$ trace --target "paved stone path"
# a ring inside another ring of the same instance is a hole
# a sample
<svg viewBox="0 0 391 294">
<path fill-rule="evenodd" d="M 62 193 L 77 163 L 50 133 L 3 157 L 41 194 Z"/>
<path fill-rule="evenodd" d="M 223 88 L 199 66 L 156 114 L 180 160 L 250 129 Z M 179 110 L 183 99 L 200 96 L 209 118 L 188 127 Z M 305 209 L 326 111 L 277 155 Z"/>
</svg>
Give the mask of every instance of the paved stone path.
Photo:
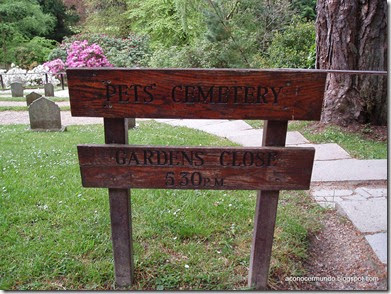
<svg viewBox="0 0 391 294">
<path fill-rule="evenodd" d="M 66 87 L 63 91 L 62 89 L 59 90 L 55 88 L 55 89 L 54 93 L 55 97 L 69 97 L 68 89 Z M 44 95 L 44 91 L 43 86 L 42 88 L 36 89 L 24 89 L 24 93 L 23 91 L 24 97 L 32 92 L 34 92 L 43 95 Z M 0 97 L 11 97 L 11 90 L 1 90 L 0 93 Z"/>
<path fill-rule="evenodd" d="M 0 101 L 0 106 L 12 106 L 10 107 L 17 106 L 27 106 L 27 103 L 24 101 Z M 64 106 L 70 106 L 69 102 L 67 101 L 54 101 L 57 105 L 61 107 Z"/>
<path fill-rule="evenodd" d="M 360 160 L 354 159 L 342 148 L 337 144 L 332 143 L 326 144 L 312 144 L 298 132 L 288 132 L 286 143 L 287 147 L 314 147 L 316 152 L 311 185 L 311 195 L 318 203 L 324 207 L 336 208 L 340 213 L 348 217 L 360 232 L 364 234 L 367 240 L 382 263 L 387 263 L 387 160 Z M 203 119 L 193 120 L 157 119 L 157 121 L 174 126 L 183 126 L 196 129 L 225 138 L 244 146 L 261 146 L 262 140 L 262 130 L 253 128 L 242 120 L 207 120 Z M 29 124 L 28 112 L 0 111 L 0 124 Z M 103 124 L 103 118 L 72 117 L 69 111 L 61 111 L 62 125 L 85 124 Z M 68 91 L 55 91 L 56 97 L 68 97 Z M 9 102 L 13 105 L 25 105 L 25 102 Z M 69 105 L 68 101 L 63 103 L 57 102 L 58 105 Z M 0 97 L 10 95 L 0 91 Z M 0 105 L 11 106 L 7 101 Z M 42 89 L 34 92 L 43 93 Z M 31 91 L 25 90 L 26 95 Z"/>
<path fill-rule="evenodd" d="M 362 232 L 381 262 L 387 264 L 387 189 L 386 184 L 382 185 L 375 185 L 362 184 L 357 187 L 340 187 L 324 186 L 313 188 L 311 191 L 314 198 L 322 207 L 335 208 L 343 215 L 347 216 L 352 222 L 358 230 Z"/>
</svg>

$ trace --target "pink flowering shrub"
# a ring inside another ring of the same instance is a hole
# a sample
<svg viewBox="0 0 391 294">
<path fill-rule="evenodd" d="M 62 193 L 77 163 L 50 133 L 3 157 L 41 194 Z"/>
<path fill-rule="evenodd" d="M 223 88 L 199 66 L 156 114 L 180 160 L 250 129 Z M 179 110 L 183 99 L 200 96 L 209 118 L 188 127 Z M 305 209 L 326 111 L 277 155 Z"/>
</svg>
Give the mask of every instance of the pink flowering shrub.
<svg viewBox="0 0 391 294">
<path fill-rule="evenodd" d="M 48 68 L 50 73 L 57 74 L 58 72 L 62 72 L 65 70 L 65 66 L 64 62 L 60 59 L 56 59 L 51 61 L 50 61 L 43 64 L 43 66 Z"/>
<path fill-rule="evenodd" d="M 67 57 L 65 64 L 66 67 L 111 67 L 113 66 L 108 60 L 104 54 L 102 48 L 98 45 L 94 43 L 89 45 L 87 40 L 82 41 L 75 41 L 72 43 L 67 51 L 68 56 Z"/>
</svg>

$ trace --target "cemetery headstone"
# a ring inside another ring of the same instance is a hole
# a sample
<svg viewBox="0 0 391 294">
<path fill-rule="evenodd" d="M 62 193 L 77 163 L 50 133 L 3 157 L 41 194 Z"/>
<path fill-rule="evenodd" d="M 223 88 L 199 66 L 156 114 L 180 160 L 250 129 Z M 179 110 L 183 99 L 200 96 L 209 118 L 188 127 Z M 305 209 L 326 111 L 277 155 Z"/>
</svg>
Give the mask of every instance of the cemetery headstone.
<svg viewBox="0 0 391 294">
<path fill-rule="evenodd" d="M 54 95 L 54 88 L 53 84 L 49 83 L 46 83 L 44 86 L 44 88 L 45 96 L 49 97 L 53 97 Z"/>
<path fill-rule="evenodd" d="M 11 83 L 11 91 L 12 97 L 23 97 L 23 89 L 24 91 L 22 84 L 20 83 L 14 82 L 16 83 Z"/>
<path fill-rule="evenodd" d="M 128 125 L 128 129 L 131 129 L 135 127 L 136 125 L 136 119 L 134 118 L 129 118 L 127 119 Z"/>
<path fill-rule="evenodd" d="M 34 131 L 64 131 L 66 127 L 62 127 L 61 122 L 60 107 L 52 101 L 42 96 L 30 104 L 29 108 L 30 128 Z"/>
<path fill-rule="evenodd" d="M 33 102 L 39 98 L 43 96 L 42 95 L 35 92 L 31 92 L 30 94 L 26 95 L 26 99 L 27 105 L 28 106 Z"/>
</svg>

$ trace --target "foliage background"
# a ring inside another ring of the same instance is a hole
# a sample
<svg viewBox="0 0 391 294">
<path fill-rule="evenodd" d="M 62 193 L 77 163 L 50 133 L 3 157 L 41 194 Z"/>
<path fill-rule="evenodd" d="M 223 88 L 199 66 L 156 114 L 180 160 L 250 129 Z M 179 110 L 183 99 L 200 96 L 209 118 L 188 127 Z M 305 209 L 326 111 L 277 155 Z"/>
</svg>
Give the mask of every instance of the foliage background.
<svg viewBox="0 0 391 294">
<path fill-rule="evenodd" d="M 39 64 L 59 58 L 65 62 L 70 44 L 74 41 L 88 40 L 89 44 L 97 43 L 103 50 L 110 63 L 118 67 L 195 67 L 212 68 L 216 67 L 239 68 L 258 68 L 281 67 L 314 68 L 315 30 L 314 25 L 316 0 L 191 0 L 106 0 L 3 0 L 0 4 L 0 62 L 3 68 L 9 68 L 12 63 L 24 69 L 30 69 Z"/>
</svg>

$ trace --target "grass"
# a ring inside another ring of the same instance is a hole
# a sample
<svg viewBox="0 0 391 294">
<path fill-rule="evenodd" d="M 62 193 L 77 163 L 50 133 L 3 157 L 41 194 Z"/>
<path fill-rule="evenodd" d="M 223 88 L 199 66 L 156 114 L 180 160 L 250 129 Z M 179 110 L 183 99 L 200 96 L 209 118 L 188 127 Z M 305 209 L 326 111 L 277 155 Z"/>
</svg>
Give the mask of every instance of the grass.
<svg viewBox="0 0 391 294">
<path fill-rule="evenodd" d="M 330 125 L 325 126 L 325 128 L 321 130 L 314 130 L 310 128 L 311 122 L 305 121 L 295 121 L 288 124 L 288 131 L 298 131 L 307 139 L 312 143 L 318 144 L 327 143 L 337 143 L 349 153 L 353 157 L 359 159 L 387 159 L 387 142 L 378 141 L 364 138 L 359 134 L 346 132 L 338 126 Z M 264 121 L 260 120 L 247 120 L 245 121 L 254 128 L 262 128 Z"/>
<path fill-rule="evenodd" d="M 359 159 L 387 159 L 387 142 L 378 141 L 364 138 L 359 134 L 347 132 L 337 126 L 331 125 L 326 125 L 324 129 L 320 131 L 309 128 L 310 122 L 291 122 L 288 129 L 292 131 L 296 130 L 299 131 L 311 142 L 319 144 L 324 143 L 337 143 L 349 153 L 353 157 Z"/>
<path fill-rule="evenodd" d="M 26 97 L 4 97 L 0 96 L 0 101 L 5 101 L 20 102 L 24 102 L 26 101 Z M 56 102 L 60 102 L 69 101 L 69 98 L 65 97 L 49 97 L 49 99 Z"/>
<path fill-rule="evenodd" d="M 0 106 L 0 112 L 5 111 L 28 111 L 28 107 L 26 106 Z M 70 111 L 70 106 L 60 106 L 60 110 L 63 111 Z"/>
<path fill-rule="evenodd" d="M 103 126 L 69 126 L 65 133 L 39 133 L 27 131 L 27 125 L 12 126 L 0 126 L 1 139 L 0 152 L 0 289 L 9 290 L 101 290 L 114 289 L 113 261 L 110 234 L 110 224 L 107 189 L 82 188 L 76 150 L 76 144 L 89 143 L 103 143 Z M 223 290 L 246 289 L 256 194 L 252 191 L 162 190 L 135 189 L 131 190 L 135 269 L 135 284 L 131 289 L 149 290 L 158 289 L 170 290 L 181 289 Z M 302 260 L 306 258 L 308 234 L 319 229 L 320 207 L 312 202 L 306 192 L 282 192 L 279 205 L 271 267 L 270 284 L 278 287 L 279 281 L 288 275 L 295 276 L 303 273 Z M 164 125 L 151 121 L 142 123 L 139 128 L 129 131 L 129 141 L 133 144 L 212 146 L 233 146 L 231 142 L 199 131 Z"/>
<path fill-rule="evenodd" d="M 264 122 L 264 120 L 245 120 L 245 122 L 251 126 L 251 127 L 256 129 L 263 128 Z"/>
</svg>

